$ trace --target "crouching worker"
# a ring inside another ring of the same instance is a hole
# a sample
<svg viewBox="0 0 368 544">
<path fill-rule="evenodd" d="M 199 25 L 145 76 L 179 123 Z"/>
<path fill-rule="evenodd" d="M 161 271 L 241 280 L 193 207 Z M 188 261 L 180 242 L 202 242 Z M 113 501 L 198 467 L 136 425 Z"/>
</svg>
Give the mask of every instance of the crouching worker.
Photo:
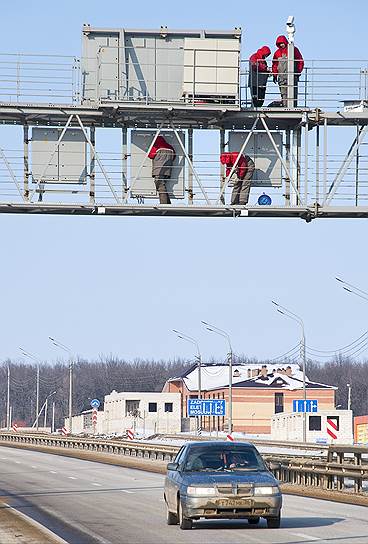
<svg viewBox="0 0 368 544">
<path fill-rule="evenodd" d="M 152 173 L 159 198 L 160 204 L 171 204 L 170 198 L 166 186 L 166 181 L 171 177 L 172 173 L 173 165 L 176 155 L 173 147 L 166 141 L 164 137 L 159 135 L 155 140 L 155 141 L 148 156 L 152 161 Z"/>
<path fill-rule="evenodd" d="M 230 180 L 233 185 L 233 189 L 231 199 L 231 205 L 245 205 L 248 203 L 251 185 L 251 182 L 255 168 L 254 161 L 247 155 L 240 154 L 239 160 Z M 223 152 L 220 157 L 221 164 L 226 165 L 226 177 L 228 177 L 236 161 L 239 154 L 238 152 Z"/>
<path fill-rule="evenodd" d="M 263 46 L 249 58 L 249 82 L 248 82 L 251 93 L 253 107 L 262 107 L 264 102 L 266 91 L 267 81 L 270 71 L 265 58 L 271 54 L 271 49 L 267 46 Z"/>
</svg>

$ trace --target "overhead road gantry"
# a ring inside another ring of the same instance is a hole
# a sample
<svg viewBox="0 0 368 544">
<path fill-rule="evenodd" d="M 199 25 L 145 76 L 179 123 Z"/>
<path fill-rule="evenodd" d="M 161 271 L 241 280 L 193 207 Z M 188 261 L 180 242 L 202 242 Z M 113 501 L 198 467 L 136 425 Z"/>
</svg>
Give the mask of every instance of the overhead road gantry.
<svg viewBox="0 0 368 544">
<path fill-rule="evenodd" d="M 317 218 L 368 218 L 368 157 L 366 143 L 368 127 L 368 61 L 319 61 L 307 59 L 298 83 L 298 98 L 296 103 L 294 76 L 294 21 L 291 16 L 287 21 L 288 51 L 288 81 L 286 102 L 279 102 L 279 88 L 269 79 L 264 107 L 253 107 L 248 84 L 248 62 L 242 58 L 241 28 L 223 31 L 189 30 L 96 29 L 87 24 L 82 27 L 82 57 L 0 54 L 0 213 L 190 217 L 269 217 L 301 218 L 307 221 Z M 224 151 L 251 157 L 255 165 L 248 205 L 231 205 L 231 193 L 238 162 L 228 169 L 218 160 Z M 170 204 L 160 204 L 152 173 L 150 153 L 158 136 L 165 137 L 176 154 L 171 174 L 166 183 Z"/>
</svg>

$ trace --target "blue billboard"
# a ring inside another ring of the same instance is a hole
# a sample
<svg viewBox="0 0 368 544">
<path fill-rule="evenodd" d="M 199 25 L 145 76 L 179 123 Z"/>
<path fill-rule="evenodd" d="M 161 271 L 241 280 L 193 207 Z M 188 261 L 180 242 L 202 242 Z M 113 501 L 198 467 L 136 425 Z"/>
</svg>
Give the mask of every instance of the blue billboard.
<svg viewBox="0 0 368 544">
<path fill-rule="evenodd" d="M 196 399 L 188 399 L 187 404 L 188 417 L 205 416 L 225 416 L 226 408 L 226 401 L 223 399 L 213 399 L 209 400 L 194 398 Z"/>
</svg>

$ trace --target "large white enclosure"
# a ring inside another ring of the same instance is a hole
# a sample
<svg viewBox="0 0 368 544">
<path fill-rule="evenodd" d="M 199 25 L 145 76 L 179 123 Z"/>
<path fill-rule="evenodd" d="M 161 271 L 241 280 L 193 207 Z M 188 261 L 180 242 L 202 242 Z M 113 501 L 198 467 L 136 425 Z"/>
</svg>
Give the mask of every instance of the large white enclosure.
<svg viewBox="0 0 368 544">
<path fill-rule="evenodd" d="M 282 185 L 282 164 L 275 149 L 274 143 L 282 156 L 282 132 L 272 131 L 272 137 L 274 142 L 272 143 L 267 133 L 263 132 L 254 132 L 251 136 L 244 150 L 244 154 L 249 155 L 255 163 L 255 170 L 252 181 L 252 186 L 263 187 L 278 187 Z M 231 131 L 229 134 L 229 150 L 232 152 L 239 152 L 248 136 L 249 132 Z"/>
</svg>

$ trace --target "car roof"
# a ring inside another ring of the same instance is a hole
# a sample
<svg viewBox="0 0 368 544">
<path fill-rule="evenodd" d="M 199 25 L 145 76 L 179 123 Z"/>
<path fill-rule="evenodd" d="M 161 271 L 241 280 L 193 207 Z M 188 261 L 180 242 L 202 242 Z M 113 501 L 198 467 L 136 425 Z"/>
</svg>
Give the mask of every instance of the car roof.
<svg viewBox="0 0 368 544">
<path fill-rule="evenodd" d="M 195 441 L 193 442 L 189 442 L 185 445 L 192 447 L 198 447 L 202 446 L 211 447 L 216 447 L 243 446 L 248 447 L 254 449 L 256 448 L 253 444 L 246 442 L 241 442 L 219 441 Z"/>
</svg>

